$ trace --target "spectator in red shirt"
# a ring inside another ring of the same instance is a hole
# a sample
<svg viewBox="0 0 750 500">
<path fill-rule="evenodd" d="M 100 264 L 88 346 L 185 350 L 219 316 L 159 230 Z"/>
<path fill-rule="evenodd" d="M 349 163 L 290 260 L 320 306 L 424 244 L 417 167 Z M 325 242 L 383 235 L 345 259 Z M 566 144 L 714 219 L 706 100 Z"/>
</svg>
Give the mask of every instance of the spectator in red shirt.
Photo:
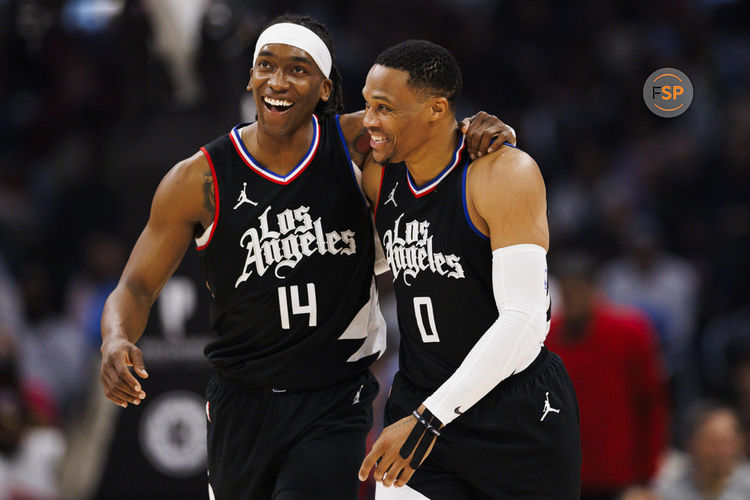
<svg viewBox="0 0 750 500">
<path fill-rule="evenodd" d="M 657 351 L 655 335 L 644 315 L 635 310 L 617 308 L 599 299 L 594 283 L 594 262 L 585 255 L 571 255 L 562 259 L 555 268 L 562 296 L 562 312 L 553 317 L 546 345 L 562 358 L 574 384 L 580 409 L 583 462 L 582 471 L 582 499 L 615 499 L 630 485 L 648 482 L 655 474 L 660 457 L 667 444 L 667 400 L 663 364 Z"/>
</svg>

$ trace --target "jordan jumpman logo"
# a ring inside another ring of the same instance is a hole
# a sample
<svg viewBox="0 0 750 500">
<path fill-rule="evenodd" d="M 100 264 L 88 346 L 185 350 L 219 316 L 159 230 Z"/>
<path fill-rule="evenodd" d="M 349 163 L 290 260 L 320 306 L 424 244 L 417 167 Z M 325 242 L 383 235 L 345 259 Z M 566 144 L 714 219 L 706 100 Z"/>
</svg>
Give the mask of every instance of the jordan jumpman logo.
<svg viewBox="0 0 750 500">
<path fill-rule="evenodd" d="M 237 204 L 232 208 L 235 210 L 244 203 L 248 203 L 254 206 L 258 206 L 258 203 L 253 201 L 248 198 L 246 192 L 245 193 L 246 187 L 247 182 L 243 182 L 243 188 L 241 192 L 240 193 Z"/>
<path fill-rule="evenodd" d="M 398 181 L 390 193 L 388 199 L 384 202 L 384 206 L 391 202 L 393 203 L 394 207 L 398 207 L 397 206 L 395 199 L 395 192 L 398 185 Z"/>
<path fill-rule="evenodd" d="M 543 421 L 549 412 L 553 412 L 558 413 L 560 412 L 560 409 L 556 409 L 552 407 L 551 407 L 548 396 L 550 392 L 546 392 L 545 395 L 546 399 L 544 405 L 544 412 L 540 420 L 541 421 Z"/>
</svg>

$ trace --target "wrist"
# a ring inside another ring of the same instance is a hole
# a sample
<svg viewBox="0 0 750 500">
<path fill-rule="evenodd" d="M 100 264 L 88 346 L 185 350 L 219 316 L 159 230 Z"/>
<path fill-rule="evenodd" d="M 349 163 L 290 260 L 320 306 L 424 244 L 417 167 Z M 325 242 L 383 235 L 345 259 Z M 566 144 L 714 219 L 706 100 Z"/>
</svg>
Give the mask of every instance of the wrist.
<svg viewBox="0 0 750 500">
<path fill-rule="evenodd" d="M 106 346 L 113 345 L 123 342 L 130 342 L 128 337 L 124 330 L 118 328 L 106 332 L 102 329 L 102 351 Z"/>
</svg>

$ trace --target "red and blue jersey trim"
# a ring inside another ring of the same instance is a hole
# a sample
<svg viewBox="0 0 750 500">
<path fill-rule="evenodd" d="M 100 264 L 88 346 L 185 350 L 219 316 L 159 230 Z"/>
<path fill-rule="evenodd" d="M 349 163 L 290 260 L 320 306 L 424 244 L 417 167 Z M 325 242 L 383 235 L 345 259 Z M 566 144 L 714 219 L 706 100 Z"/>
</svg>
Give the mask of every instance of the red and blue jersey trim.
<svg viewBox="0 0 750 500">
<path fill-rule="evenodd" d="M 417 198 L 424 196 L 432 192 L 443 179 L 448 176 L 453 169 L 460 163 L 461 153 L 465 146 L 465 136 L 462 135 L 459 144 L 454 152 L 450 162 L 437 176 L 420 188 L 417 188 L 407 168 L 406 174 L 409 187 L 413 195 Z"/>
<path fill-rule="evenodd" d="M 211 242 L 217 226 L 220 213 L 220 195 L 219 191 L 218 180 L 212 159 L 204 146 L 199 149 L 203 153 L 207 160 L 209 165 L 213 180 L 214 194 L 215 198 L 214 217 L 211 226 L 211 230 L 207 241 L 202 245 L 197 246 L 196 249 L 199 251 L 205 250 Z"/>
<path fill-rule="evenodd" d="M 279 184 L 286 185 L 290 183 L 296 178 L 307 168 L 314 158 L 320 143 L 320 126 L 317 117 L 313 114 L 313 138 L 310 146 L 301 161 L 286 175 L 282 176 L 271 171 L 262 166 L 258 161 L 254 159 L 245 146 L 240 136 L 240 128 L 246 124 L 241 124 L 234 127 L 230 134 L 230 138 L 235 148 L 240 156 L 247 165 L 260 176 L 272 182 Z"/>
</svg>

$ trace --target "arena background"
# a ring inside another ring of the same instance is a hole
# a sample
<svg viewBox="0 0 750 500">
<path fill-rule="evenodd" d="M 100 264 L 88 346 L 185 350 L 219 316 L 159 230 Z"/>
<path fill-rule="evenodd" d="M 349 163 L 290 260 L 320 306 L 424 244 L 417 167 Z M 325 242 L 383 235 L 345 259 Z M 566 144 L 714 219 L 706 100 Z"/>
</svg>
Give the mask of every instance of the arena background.
<svg viewBox="0 0 750 500">
<path fill-rule="evenodd" d="M 552 276 L 555 260 L 570 251 L 589 253 L 596 260 L 603 295 L 642 309 L 656 329 L 669 385 L 671 450 L 680 450 L 683 418 L 691 405 L 708 397 L 725 399 L 750 422 L 750 397 L 734 386 L 733 367 L 750 359 L 750 91 L 750 5 L 726 0 L 589 2 L 458 0 L 408 1 L 387 0 L 313 1 L 165 0 L 0 0 L 0 429 L 0 498 L 190 498 L 205 498 L 205 444 L 202 393 L 209 369 L 201 354 L 208 335 L 207 294 L 197 256 L 192 249 L 158 301 L 141 343 L 151 376 L 143 385 L 149 396 L 143 407 L 122 409 L 104 401 L 98 382 L 100 310 L 147 218 L 151 198 L 161 177 L 170 167 L 234 125 L 255 116 L 246 91 L 252 46 L 261 27 L 274 16 L 288 11 L 310 15 L 327 24 L 336 42 L 336 63 L 343 75 L 346 109 L 352 111 L 364 106 L 360 91 L 371 62 L 382 49 L 409 38 L 425 38 L 447 47 L 459 61 L 465 82 L 457 117 L 489 110 L 517 129 L 519 146 L 535 157 L 546 179 L 550 218 Z M 691 79 L 695 95 L 689 111 L 674 119 L 658 118 L 645 107 L 641 91 L 648 75 L 661 67 L 679 68 Z M 384 397 L 397 361 L 394 309 L 387 276 L 380 283 L 389 324 L 389 352 L 376 365 Z M 631 262 L 644 262 L 640 280 L 621 275 Z M 377 406 L 378 427 L 382 416 L 382 397 Z M 364 486 L 361 497 L 370 498 L 370 485 Z"/>
</svg>

